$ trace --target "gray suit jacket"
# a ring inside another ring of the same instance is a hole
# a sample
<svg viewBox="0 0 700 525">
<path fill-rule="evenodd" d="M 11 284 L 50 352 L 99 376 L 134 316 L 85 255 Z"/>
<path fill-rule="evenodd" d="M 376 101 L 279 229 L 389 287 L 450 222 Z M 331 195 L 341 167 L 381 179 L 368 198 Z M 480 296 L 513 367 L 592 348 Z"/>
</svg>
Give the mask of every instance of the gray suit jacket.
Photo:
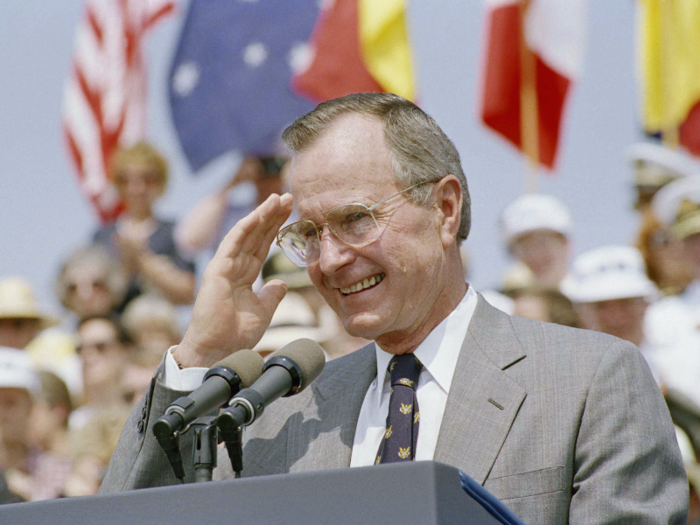
<svg viewBox="0 0 700 525">
<path fill-rule="evenodd" d="M 440 430 L 434 459 L 459 468 L 486 487 L 528 523 L 686 523 L 688 485 L 667 407 L 640 352 L 629 343 L 595 332 L 574 329 L 508 316 L 492 307 L 480 296 L 457 365 Z M 319 379 L 299 396 L 277 400 L 246 433 L 244 475 L 249 476 L 349 467 L 357 418 L 366 392 L 377 373 L 374 346 L 370 345 L 346 357 L 329 363 Z M 149 392 L 127 422 L 101 490 L 105 492 L 175 483 L 175 479 L 151 432 L 152 423 L 181 392 L 168 391 L 155 378 Z M 216 478 L 232 477 L 229 460 L 220 455 Z M 183 439 L 182 448 L 188 457 L 191 444 Z"/>
</svg>

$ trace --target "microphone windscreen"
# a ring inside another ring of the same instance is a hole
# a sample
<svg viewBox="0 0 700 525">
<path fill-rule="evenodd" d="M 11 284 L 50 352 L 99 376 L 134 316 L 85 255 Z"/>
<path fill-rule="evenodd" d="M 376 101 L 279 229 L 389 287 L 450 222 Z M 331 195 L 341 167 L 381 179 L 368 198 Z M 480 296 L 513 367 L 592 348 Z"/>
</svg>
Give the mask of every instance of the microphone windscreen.
<svg viewBox="0 0 700 525">
<path fill-rule="evenodd" d="M 296 362 L 302 372 L 302 383 L 297 393 L 301 392 L 319 376 L 325 365 L 325 355 L 320 345 L 316 342 L 310 339 L 298 339 L 288 344 L 271 355 L 270 358 L 277 356 L 285 356 Z"/>
<path fill-rule="evenodd" d="M 219 366 L 227 367 L 236 372 L 239 377 L 244 388 L 250 387 L 262 374 L 264 360 L 260 354 L 251 350 L 245 349 L 235 352 L 227 357 L 216 363 L 212 368 Z"/>
</svg>

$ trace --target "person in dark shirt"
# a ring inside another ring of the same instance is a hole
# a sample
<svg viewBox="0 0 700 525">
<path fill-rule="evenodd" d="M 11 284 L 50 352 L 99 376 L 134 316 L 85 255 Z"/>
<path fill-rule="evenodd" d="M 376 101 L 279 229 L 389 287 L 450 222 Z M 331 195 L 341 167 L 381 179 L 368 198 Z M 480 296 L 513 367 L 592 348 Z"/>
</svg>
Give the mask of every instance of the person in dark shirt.
<svg viewBox="0 0 700 525">
<path fill-rule="evenodd" d="M 164 192 L 167 181 L 167 163 L 163 156 L 147 143 L 141 142 L 133 146 L 119 151 L 115 156 L 111 169 L 113 180 L 125 207 L 125 211 L 116 222 L 102 227 L 95 233 L 93 241 L 108 247 L 119 256 L 131 280 L 124 304 L 144 291 L 156 292 L 175 304 L 189 304 L 194 300 L 195 280 L 195 264 L 185 259 L 176 248 L 173 238 L 174 222 L 160 219 L 154 216 L 153 205 Z"/>
</svg>

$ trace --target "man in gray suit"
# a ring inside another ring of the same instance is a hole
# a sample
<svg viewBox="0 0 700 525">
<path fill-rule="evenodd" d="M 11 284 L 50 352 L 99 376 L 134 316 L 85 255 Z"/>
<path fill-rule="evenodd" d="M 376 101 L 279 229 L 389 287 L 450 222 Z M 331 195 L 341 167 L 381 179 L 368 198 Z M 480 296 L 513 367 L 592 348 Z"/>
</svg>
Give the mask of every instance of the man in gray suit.
<svg viewBox="0 0 700 525">
<path fill-rule="evenodd" d="M 328 101 L 295 122 L 282 137 L 293 153 L 291 182 L 297 213 L 303 220 L 280 229 L 292 210 L 292 195 L 274 195 L 230 231 L 207 268 L 186 335 L 180 345 L 168 351 L 147 395 L 128 420 L 101 490 L 112 491 L 173 483 L 175 479 L 152 434 L 152 424 L 171 402 L 201 381 L 202 371 L 231 352 L 256 346 L 286 290 L 283 283 L 271 280 L 256 295 L 251 288 L 275 237 L 291 259 L 306 267 L 315 286 L 341 318 L 348 333 L 376 342 L 328 365 L 318 380 L 300 395 L 276 401 L 246 433 L 244 475 L 251 476 L 374 464 L 384 434 L 390 395 L 387 367 L 393 355 L 414 354 L 423 366 L 414 392 L 420 409 L 420 428 L 414 453 L 417 460 L 432 459 L 456 466 L 477 480 L 528 523 L 685 523 L 689 491 L 668 411 L 643 358 L 633 345 L 608 336 L 508 316 L 492 308 L 465 282 L 459 249 L 470 228 L 470 199 L 456 148 L 433 120 L 410 102 L 389 94 L 361 94 Z M 216 478 L 231 477 L 230 463 L 222 456 Z"/>
</svg>

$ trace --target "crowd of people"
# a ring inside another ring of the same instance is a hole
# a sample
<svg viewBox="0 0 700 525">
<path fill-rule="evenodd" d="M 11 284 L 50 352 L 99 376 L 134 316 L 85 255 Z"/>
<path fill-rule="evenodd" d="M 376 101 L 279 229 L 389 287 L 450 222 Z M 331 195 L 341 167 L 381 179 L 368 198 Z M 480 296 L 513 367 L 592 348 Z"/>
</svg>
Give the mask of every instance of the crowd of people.
<svg viewBox="0 0 700 525">
<path fill-rule="evenodd" d="M 144 142 L 119 151 L 112 164 L 112 178 L 125 206 L 120 219 L 95 231 L 92 241 L 69 256 L 57 273 L 55 293 L 67 312 L 62 324 L 40 308 L 30 285 L 18 276 L 0 276 L 0 498 L 7 503 L 96 493 L 128 413 L 146 391 L 165 351 L 179 342 L 182 336 L 176 308 L 194 301 L 196 284 L 194 256 L 215 248 L 229 229 L 271 194 L 286 190 L 286 159 L 246 157 L 228 184 L 202 201 L 177 223 L 154 216 L 154 203 L 164 192 L 168 177 L 167 162 L 157 150 Z M 514 261 L 511 269 L 494 290 L 479 290 L 490 303 L 509 314 L 610 334 L 638 345 L 666 398 L 677 432 L 691 487 L 691 520 L 700 517 L 700 478 L 696 455 L 700 452 L 700 289 L 700 165 L 676 151 L 652 144 L 634 146 L 630 154 L 639 218 L 638 238 L 628 245 L 598 247 L 573 258 L 571 246 L 576 234 L 575 223 L 564 203 L 549 195 L 525 194 L 502 212 L 503 242 Z M 346 334 L 335 314 L 316 291 L 305 269 L 292 264 L 278 248 L 272 250 L 256 285 L 280 278 L 289 290 L 255 350 L 265 356 L 297 338 L 309 337 L 321 343 L 329 360 L 348 354 L 368 342 Z M 244 185 L 253 190 L 245 197 Z"/>
</svg>

